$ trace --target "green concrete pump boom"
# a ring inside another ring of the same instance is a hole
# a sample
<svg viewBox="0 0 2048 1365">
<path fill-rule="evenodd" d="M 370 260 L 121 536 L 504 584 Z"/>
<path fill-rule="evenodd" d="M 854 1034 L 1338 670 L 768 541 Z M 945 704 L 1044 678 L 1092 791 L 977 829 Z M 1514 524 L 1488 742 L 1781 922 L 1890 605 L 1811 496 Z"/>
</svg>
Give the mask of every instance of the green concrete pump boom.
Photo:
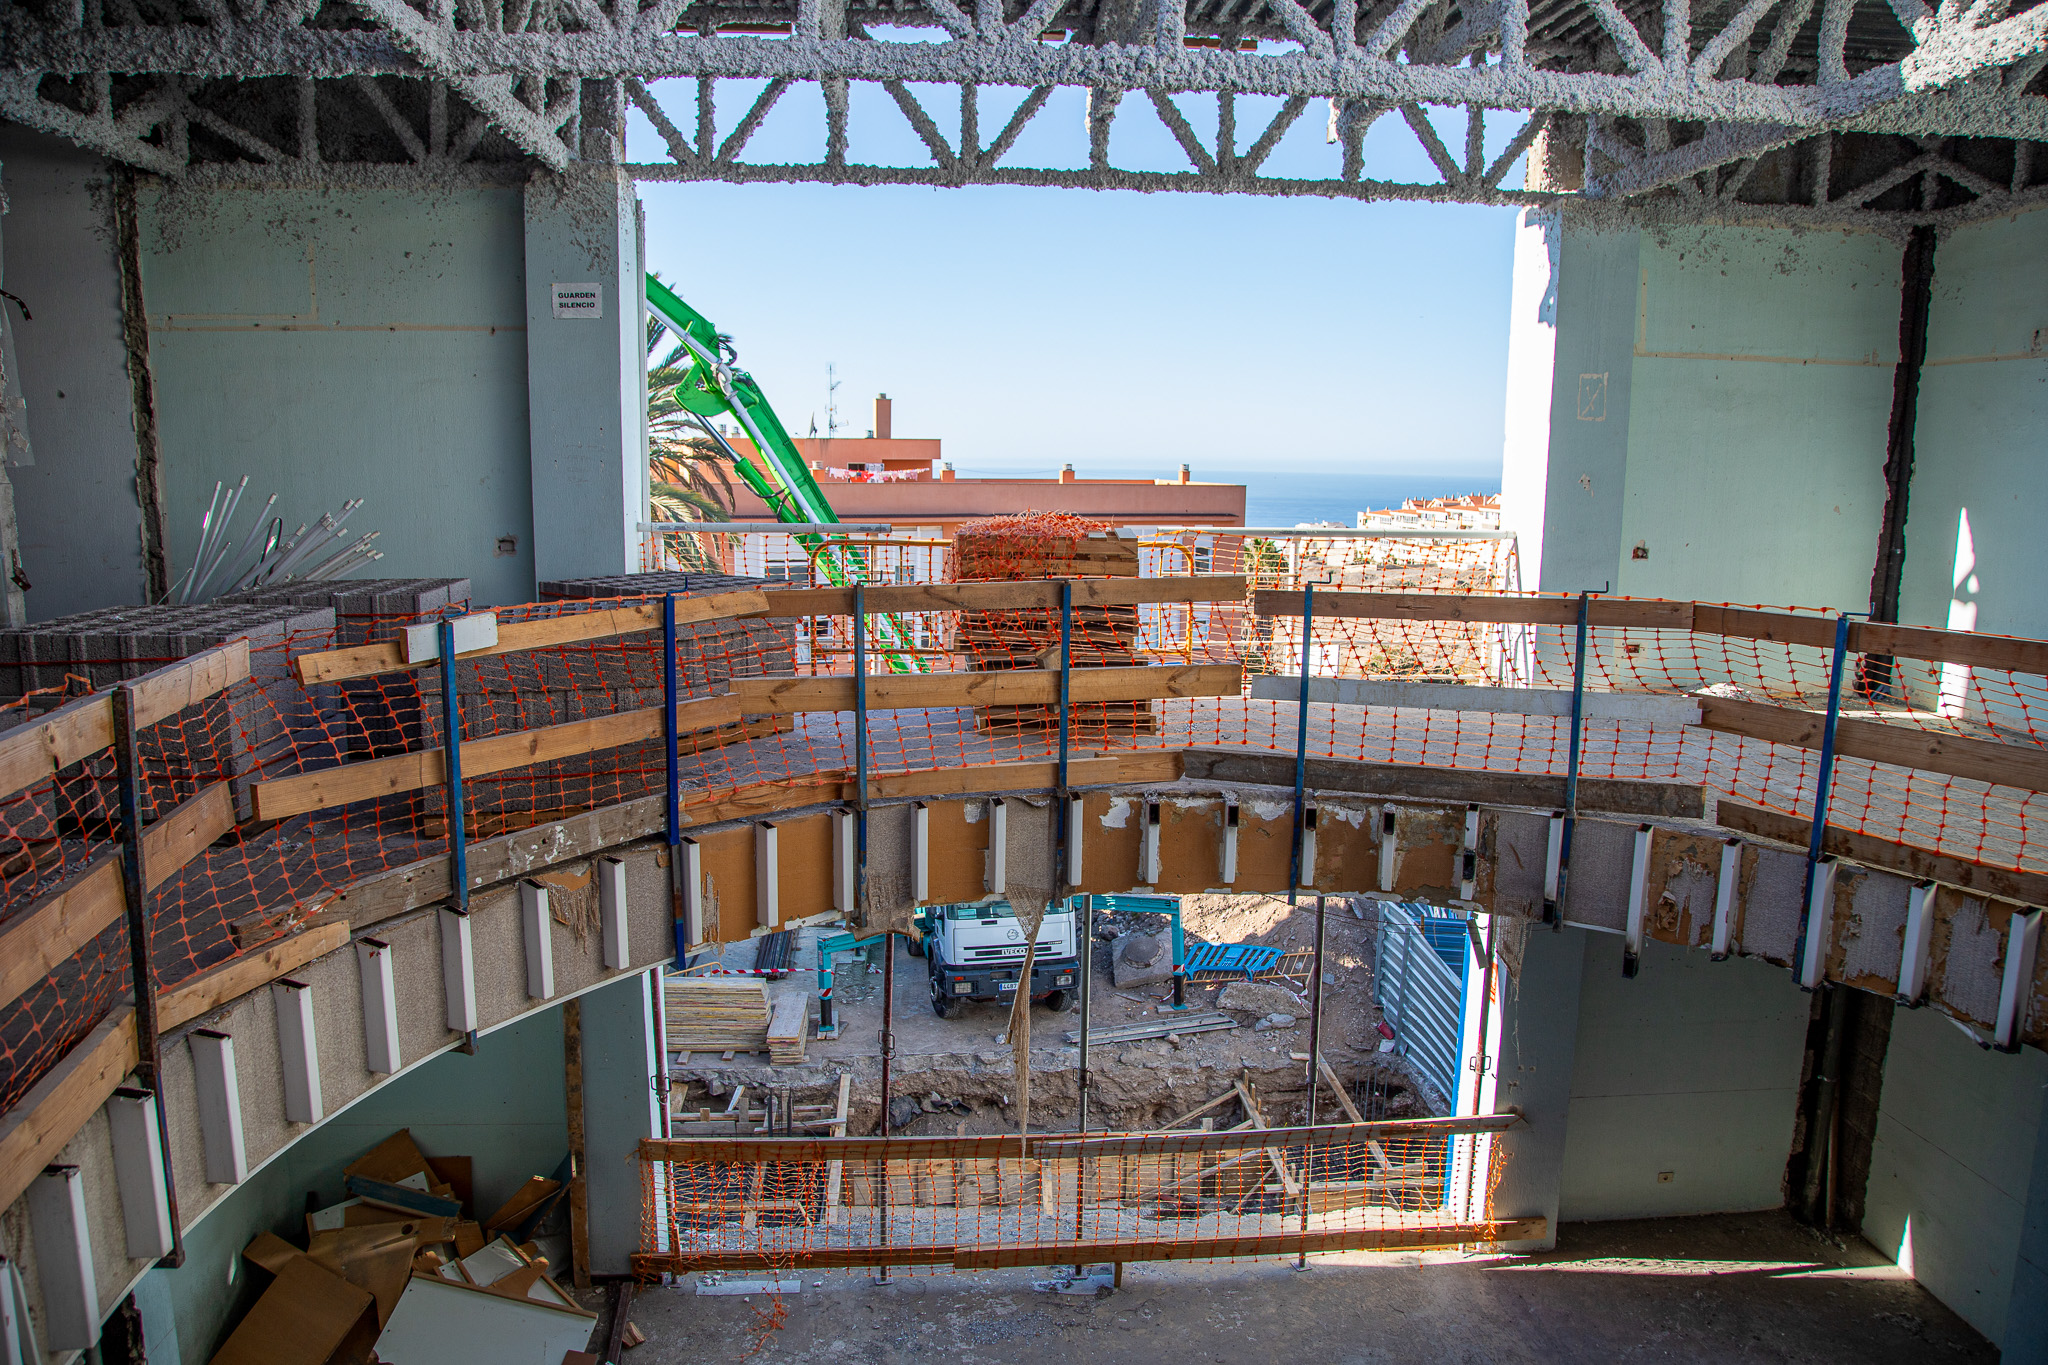
<svg viewBox="0 0 2048 1365">
<path fill-rule="evenodd" d="M 676 403 L 720 446 L 743 481 L 784 523 L 826 525 L 839 521 L 780 420 L 751 376 L 737 367 L 731 340 L 651 274 L 646 277 L 645 296 L 649 313 L 677 337 L 691 358 L 673 392 Z M 812 551 L 821 574 L 834 586 L 849 586 L 863 577 L 858 558 L 824 534 L 796 533 L 793 538 Z M 908 633 L 900 619 L 886 614 L 868 618 L 878 652 L 886 656 L 891 672 L 925 672 L 922 658 L 906 651 Z M 768 473 L 730 445 L 707 419 L 728 414 L 745 430 Z"/>
</svg>

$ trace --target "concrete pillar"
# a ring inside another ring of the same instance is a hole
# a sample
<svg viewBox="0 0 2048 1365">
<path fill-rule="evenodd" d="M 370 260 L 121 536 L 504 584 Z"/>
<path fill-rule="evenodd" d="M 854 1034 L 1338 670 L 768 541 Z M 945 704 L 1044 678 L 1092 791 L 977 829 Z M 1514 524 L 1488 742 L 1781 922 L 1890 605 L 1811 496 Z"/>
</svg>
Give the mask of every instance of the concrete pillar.
<svg viewBox="0 0 2048 1365">
<path fill-rule="evenodd" d="M 632 184 L 615 166 L 578 163 L 560 174 L 535 176 L 524 191 L 529 409 L 535 576 L 540 581 L 615 574 L 640 568 L 636 523 L 646 517 L 645 382 L 639 209 Z"/>
<path fill-rule="evenodd" d="M 1502 1177 L 1493 1194 L 1491 1217 L 1498 1219 L 1543 1216 L 1551 1220 L 1547 1237 L 1540 1242 L 1503 1244 L 1513 1250 L 1547 1249 L 1555 1245 L 1576 1048 L 1585 930 L 1530 926 L 1522 949 L 1520 969 L 1503 987 L 1497 1060 L 1496 1106 L 1518 1108 L 1527 1121 L 1497 1138 Z"/>
<path fill-rule="evenodd" d="M 1565 218 L 1552 287 L 1555 332 L 1540 567 L 1523 559 L 1523 585 L 1545 591 L 1576 591 L 1618 583 L 1629 441 L 1630 402 L 1639 274 L 1639 233 L 1633 230 L 1592 231 Z M 1518 249 L 1517 274 L 1522 270 L 1522 254 Z"/>
<path fill-rule="evenodd" d="M 634 1152 L 638 1141 L 660 1134 L 659 1100 L 652 1085 L 663 1054 L 653 1033 L 653 973 L 644 973 L 583 995 L 581 1019 L 584 1066 L 585 1166 L 588 1192 L 590 1268 L 593 1274 L 625 1274 L 630 1268 L 630 1256 L 639 1248 L 642 1220 L 641 1167 Z"/>
</svg>

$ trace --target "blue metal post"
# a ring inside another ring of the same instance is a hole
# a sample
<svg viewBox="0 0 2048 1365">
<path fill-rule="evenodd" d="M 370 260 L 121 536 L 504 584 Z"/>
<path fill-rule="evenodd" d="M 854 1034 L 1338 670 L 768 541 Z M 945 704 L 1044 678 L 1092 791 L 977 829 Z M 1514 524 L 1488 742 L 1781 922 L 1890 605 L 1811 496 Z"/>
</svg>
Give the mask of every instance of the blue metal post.
<svg viewBox="0 0 2048 1365">
<path fill-rule="evenodd" d="M 1828 707 L 1825 719 L 1809 842 L 1809 849 L 1800 908 L 1800 929 L 1793 955 L 1796 977 L 1805 958 L 1810 906 L 1818 864 L 1822 856 L 1825 827 L 1829 806 L 1843 673 L 1848 645 L 1850 618 L 1848 614 L 1838 616 L 1830 673 Z"/>
<path fill-rule="evenodd" d="M 437 628 L 441 667 L 445 765 L 447 788 L 447 822 L 451 871 L 451 906 L 465 915 L 470 907 L 466 862 L 466 837 L 461 759 L 462 726 L 457 693 L 453 623 L 444 619 Z"/>
<path fill-rule="evenodd" d="M 866 614 L 863 582 L 856 581 L 853 587 L 853 643 L 855 698 L 854 714 L 856 774 L 855 810 L 856 831 L 855 888 L 857 915 L 864 921 L 868 848 L 868 771 Z M 884 941 L 884 952 L 894 946 Z"/>
<path fill-rule="evenodd" d="M 1305 809 L 1305 786 L 1310 657 L 1312 648 L 1313 584 L 1303 583 L 1304 601 L 1302 623 L 1301 671 L 1298 704 L 1297 745 L 1293 807 L 1293 819 L 1288 902 L 1291 907 L 1297 903 L 1297 889 L 1301 880 Z"/>
<path fill-rule="evenodd" d="M 457 689 L 453 623 L 445 619 L 438 624 L 438 636 L 443 708 L 444 752 L 447 786 L 447 818 L 451 884 L 450 909 L 461 916 L 469 915 L 469 889 L 466 858 L 466 833 L 461 760 L 462 726 Z M 460 1046 L 463 1052 L 474 1055 L 477 1033 L 469 1032 Z"/>
<path fill-rule="evenodd" d="M 672 901 L 672 917 L 676 926 L 676 957 L 679 966 L 683 962 L 687 947 L 684 920 L 683 870 L 680 849 L 682 834 L 682 810 L 680 781 L 678 713 L 679 699 L 677 648 L 677 598 L 673 593 L 664 596 L 663 627 L 663 674 L 666 798 L 666 832 L 670 858 Z"/>
<path fill-rule="evenodd" d="M 1576 819 L 1583 730 L 1585 679 L 1588 642 L 1590 591 L 1582 591 L 1578 600 L 1574 662 L 1574 676 L 1565 797 L 1565 819 L 1561 836 L 1556 904 L 1546 908 L 1555 931 L 1561 931 L 1564 923 L 1564 908 Z"/>
</svg>

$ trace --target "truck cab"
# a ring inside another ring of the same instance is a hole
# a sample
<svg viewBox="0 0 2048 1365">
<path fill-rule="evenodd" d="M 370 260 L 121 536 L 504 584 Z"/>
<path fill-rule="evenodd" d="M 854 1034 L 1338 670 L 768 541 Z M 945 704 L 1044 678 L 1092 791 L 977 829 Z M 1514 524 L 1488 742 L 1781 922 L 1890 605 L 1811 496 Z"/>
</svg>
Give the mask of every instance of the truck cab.
<svg viewBox="0 0 2048 1365">
<path fill-rule="evenodd" d="M 1072 898 L 1050 905 L 1042 920 L 1028 988 L 1019 982 L 1027 950 L 1023 927 L 1006 898 L 992 897 L 975 902 L 926 906 L 918 911 L 915 923 L 919 932 L 912 949 L 927 958 L 932 1006 L 938 1017 L 949 1017 L 962 1001 L 1010 1001 L 1020 988 L 1055 1011 L 1065 1011 L 1080 981 L 1075 913 Z"/>
</svg>

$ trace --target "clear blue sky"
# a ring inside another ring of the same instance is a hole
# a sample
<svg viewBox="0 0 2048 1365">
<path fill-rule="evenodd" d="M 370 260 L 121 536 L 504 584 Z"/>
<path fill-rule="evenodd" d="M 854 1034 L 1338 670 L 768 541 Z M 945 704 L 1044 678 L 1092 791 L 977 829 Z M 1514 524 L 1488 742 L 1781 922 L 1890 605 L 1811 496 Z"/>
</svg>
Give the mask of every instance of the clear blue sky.
<svg viewBox="0 0 2048 1365">
<path fill-rule="evenodd" d="M 1499 470 L 1513 211 L 1464 206 L 996 187 L 962 189 L 643 183 L 650 265 L 726 332 L 793 432 L 825 423 L 826 364 L 837 364 L 842 432 L 864 435 L 877 391 L 893 397 L 896 435 L 939 437 L 960 469 L 1045 468 L 1072 459 L 1080 473 L 1178 467 L 1495 476 Z M 879 88 L 855 86 L 849 159 L 877 163 L 930 165 L 907 121 Z M 768 117 L 743 158 L 764 163 L 820 160 L 823 117 L 815 87 L 795 87 Z M 1086 164 L 1081 94 L 1061 91 L 1035 119 L 1006 161 L 1017 166 Z M 1179 171 L 1187 163 L 1142 94 L 1126 97 L 1115 125 L 1114 164 Z M 1325 105 L 1306 111 L 1267 161 L 1266 172 L 1336 177 L 1339 149 L 1324 143 Z M 1379 120 L 1365 144 L 1367 177 L 1431 179 L 1426 158 L 1397 114 Z M 720 137 L 750 105 L 757 84 L 720 84 Z M 1239 100 L 1239 147 L 1257 138 L 1279 101 Z M 1022 92 L 984 91 L 981 137 L 991 140 Z M 656 87 L 673 122 L 694 127 L 694 85 Z M 660 142 L 636 112 L 629 130 L 629 159 L 663 160 Z M 957 98 L 926 90 L 926 104 L 949 140 L 958 133 Z M 1216 126 L 1213 97 L 1177 101 L 1206 141 Z M 1462 115 L 1438 119 L 1445 144 L 1463 146 Z M 1487 129 L 1491 148 L 1506 143 L 1516 124 Z"/>
</svg>

